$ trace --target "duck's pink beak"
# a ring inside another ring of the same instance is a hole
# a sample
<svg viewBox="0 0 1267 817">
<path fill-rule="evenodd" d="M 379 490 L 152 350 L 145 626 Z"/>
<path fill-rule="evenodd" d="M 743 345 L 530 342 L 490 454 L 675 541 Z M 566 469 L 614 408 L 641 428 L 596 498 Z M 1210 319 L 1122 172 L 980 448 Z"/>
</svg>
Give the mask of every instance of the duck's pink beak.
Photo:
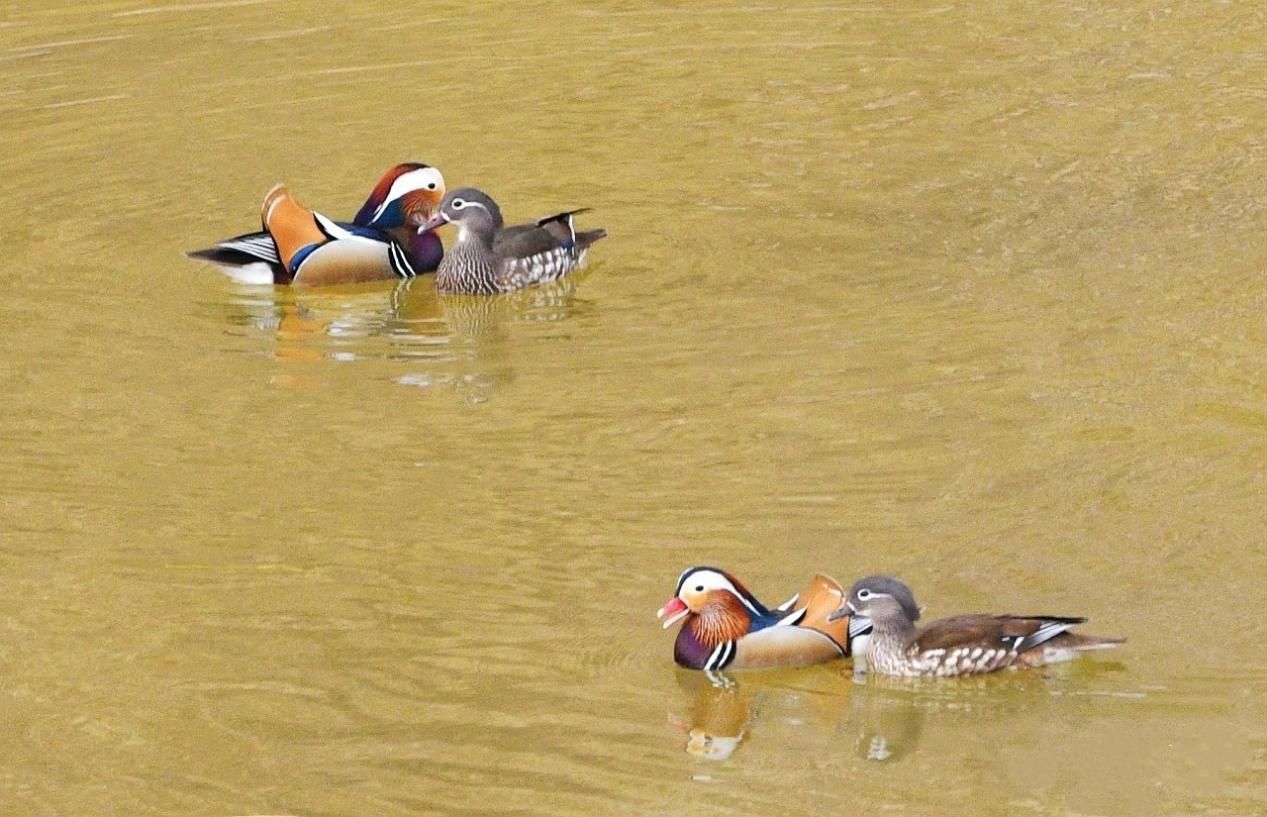
<svg viewBox="0 0 1267 817">
<path fill-rule="evenodd" d="M 674 597 L 661 608 L 657 613 L 657 618 L 662 620 L 662 628 L 668 628 L 686 616 L 690 611 L 686 604 L 679 597 Z"/>
<path fill-rule="evenodd" d="M 418 228 L 417 233 L 420 234 L 433 231 L 438 228 L 450 223 L 450 219 L 440 211 Z"/>
<path fill-rule="evenodd" d="M 855 614 L 856 610 L 850 602 L 846 601 L 839 608 L 832 612 L 827 617 L 827 621 L 832 622 Z"/>
</svg>

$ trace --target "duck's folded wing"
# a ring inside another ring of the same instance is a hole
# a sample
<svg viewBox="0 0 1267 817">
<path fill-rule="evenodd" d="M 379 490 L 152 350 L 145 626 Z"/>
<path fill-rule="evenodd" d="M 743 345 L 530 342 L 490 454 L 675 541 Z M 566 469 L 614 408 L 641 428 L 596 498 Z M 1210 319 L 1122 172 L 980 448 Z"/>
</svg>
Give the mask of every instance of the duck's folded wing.
<svg viewBox="0 0 1267 817">
<path fill-rule="evenodd" d="M 1086 651 L 1114 648 L 1124 643 L 1123 639 L 1098 636 L 1072 632 L 1071 628 L 1085 622 L 1085 618 L 1073 617 L 1026 616 L 1008 616 L 1010 636 L 1018 651 L 1018 662 L 1028 666 L 1037 666 L 1071 660 Z"/>
<path fill-rule="evenodd" d="M 979 614 L 958 616 L 934 621 L 918 633 L 917 642 L 921 650 L 949 650 L 966 646 L 980 646 L 984 648 L 1004 648 L 1012 652 L 1020 652 L 1034 648 L 1084 622 L 1084 618 L 1068 617 L 997 615 Z"/>
<path fill-rule="evenodd" d="M 519 258 L 525 258 L 560 247 L 573 248 L 577 243 L 577 234 L 574 229 L 573 216 L 587 211 L 591 208 L 580 208 L 540 218 L 531 223 L 504 228 L 496 237 L 494 249 L 503 255 Z M 591 238 L 587 243 L 591 243 L 597 238 Z M 605 236 L 605 231 L 591 231 L 595 233 L 602 232 Z"/>
<path fill-rule="evenodd" d="M 523 259 L 538 255 L 563 246 L 562 242 L 548 230 L 534 224 L 527 224 L 507 228 L 498 233 L 494 245 L 495 252 L 504 257 L 515 259 Z"/>
</svg>

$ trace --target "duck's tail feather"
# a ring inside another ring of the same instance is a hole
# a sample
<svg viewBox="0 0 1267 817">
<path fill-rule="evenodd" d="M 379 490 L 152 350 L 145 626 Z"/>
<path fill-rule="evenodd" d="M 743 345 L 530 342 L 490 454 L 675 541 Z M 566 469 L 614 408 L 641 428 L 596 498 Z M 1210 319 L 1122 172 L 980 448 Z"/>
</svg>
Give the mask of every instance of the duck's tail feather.
<svg viewBox="0 0 1267 817">
<path fill-rule="evenodd" d="M 575 243 L 581 248 L 586 248 L 601 239 L 607 237 L 607 232 L 603 227 L 595 229 L 576 233 Z"/>
<path fill-rule="evenodd" d="M 267 231 L 240 235 L 220 242 L 212 247 L 189 251 L 185 254 L 189 257 L 227 266 L 239 266 L 261 262 L 280 265 L 280 260 L 275 243 Z"/>
</svg>

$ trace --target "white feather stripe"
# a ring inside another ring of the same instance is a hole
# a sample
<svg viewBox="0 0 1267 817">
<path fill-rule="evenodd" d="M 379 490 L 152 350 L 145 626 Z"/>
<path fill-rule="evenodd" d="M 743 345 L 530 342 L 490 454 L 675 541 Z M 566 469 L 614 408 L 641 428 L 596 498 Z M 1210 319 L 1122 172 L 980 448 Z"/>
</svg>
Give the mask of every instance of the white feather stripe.
<svg viewBox="0 0 1267 817">
<path fill-rule="evenodd" d="M 1016 651 L 1021 651 L 1033 648 L 1076 626 L 1076 622 L 1068 622 L 1053 621 L 1045 622 L 1030 635 L 1017 641 L 1012 648 Z"/>
<path fill-rule="evenodd" d="M 411 264 L 407 253 L 401 246 L 393 241 L 389 243 L 389 262 L 394 273 L 398 276 L 406 279 L 416 277 L 416 273 Z"/>
<path fill-rule="evenodd" d="M 727 641 L 718 645 L 713 651 L 705 663 L 704 669 L 709 670 L 718 670 L 724 668 L 730 661 L 733 656 L 735 646 L 735 642 L 731 641 Z"/>
<path fill-rule="evenodd" d="M 280 263 L 280 259 L 277 253 L 276 246 L 271 236 L 266 233 L 257 235 L 245 236 L 220 242 L 217 246 L 222 249 L 237 251 L 258 258 L 262 261 L 273 263 Z"/>
<path fill-rule="evenodd" d="M 803 608 L 783 618 L 776 622 L 775 626 L 794 626 L 800 623 L 805 617 L 809 608 Z"/>
<path fill-rule="evenodd" d="M 383 201 L 375 211 L 370 221 L 376 221 L 391 203 L 403 195 L 413 190 L 421 189 L 429 184 L 433 185 L 432 189 L 443 190 L 444 184 L 443 178 L 439 171 L 430 167 L 423 167 L 405 173 L 395 179 Z"/>
<path fill-rule="evenodd" d="M 313 215 L 319 227 L 324 233 L 332 238 L 340 239 L 353 238 L 363 238 L 352 233 L 340 226 L 335 222 L 322 214 L 314 211 Z"/>
</svg>

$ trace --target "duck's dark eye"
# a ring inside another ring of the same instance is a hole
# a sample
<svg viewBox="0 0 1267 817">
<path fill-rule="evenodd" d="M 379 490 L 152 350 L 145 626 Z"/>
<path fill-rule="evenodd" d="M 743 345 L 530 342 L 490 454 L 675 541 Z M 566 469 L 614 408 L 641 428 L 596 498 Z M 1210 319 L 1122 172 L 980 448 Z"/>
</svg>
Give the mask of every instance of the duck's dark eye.
<svg viewBox="0 0 1267 817">
<path fill-rule="evenodd" d="M 703 585 L 697 585 L 695 589 L 696 592 L 703 592 L 705 588 L 704 587 Z"/>
<path fill-rule="evenodd" d="M 435 190 L 437 185 L 433 182 L 427 185 L 427 189 L 431 190 Z"/>
<path fill-rule="evenodd" d="M 857 591 L 857 596 L 859 600 L 865 600 L 871 597 L 872 593 L 869 589 L 864 588 Z"/>
<path fill-rule="evenodd" d="M 466 206 L 466 202 L 461 199 L 456 199 L 451 202 L 452 209 L 459 210 Z"/>
</svg>

